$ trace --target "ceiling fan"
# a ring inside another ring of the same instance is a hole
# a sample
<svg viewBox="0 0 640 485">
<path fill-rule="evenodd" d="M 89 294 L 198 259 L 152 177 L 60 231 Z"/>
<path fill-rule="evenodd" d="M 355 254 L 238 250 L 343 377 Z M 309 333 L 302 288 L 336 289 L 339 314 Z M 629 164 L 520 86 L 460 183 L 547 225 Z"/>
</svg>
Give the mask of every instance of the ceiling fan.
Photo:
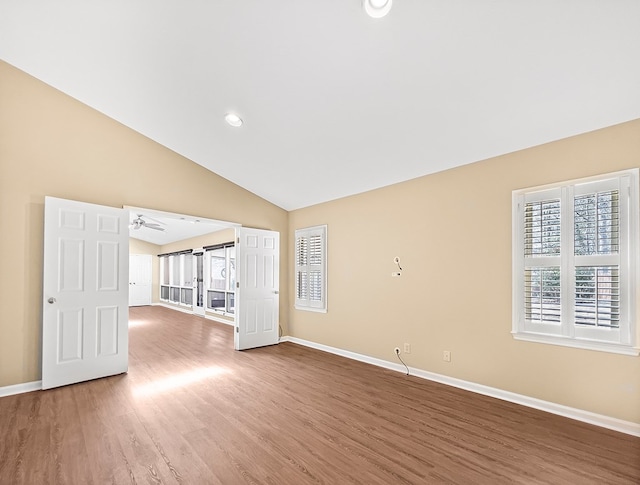
<svg viewBox="0 0 640 485">
<path fill-rule="evenodd" d="M 132 221 L 129 227 L 135 229 L 133 230 L 138 230 L 143 227 L 155 230 L 164 231 L 166 230 L 160 226 L 162 225 L 167 225 L 164 223 L 147 216 L 144 216 L 148 219 L 156 222 L 148 222 L 145 220 L 143 218 L 143 214 L 138 214 L 136 219 Z"/>
</svg>

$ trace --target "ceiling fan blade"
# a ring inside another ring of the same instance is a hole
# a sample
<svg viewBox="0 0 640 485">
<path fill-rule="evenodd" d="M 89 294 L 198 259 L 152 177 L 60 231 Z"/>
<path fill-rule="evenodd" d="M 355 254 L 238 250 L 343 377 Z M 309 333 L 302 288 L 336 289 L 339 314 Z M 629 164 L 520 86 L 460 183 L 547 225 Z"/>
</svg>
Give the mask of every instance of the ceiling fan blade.
<svg viewBox="0 0 640 485">
<path fill-rule="evenodd" d="M 161 231 L 165 231 L 165 229 L 161 227 L 152 226 L 152 225 L 145 224 L 145 228 L 146 226 L 149 230 L 150 229 Z"/>
<path fill-rule="evenodd" d="M 147 219 L 147 220 L 154 221 L 155 224 L 156 222 L 156 225 L 165 225 L 167 224 L 159 220 L 153 218 L 149 216 L 145 216 L 141 215 L 140 217 L 143 217 Z"/>
</svg>

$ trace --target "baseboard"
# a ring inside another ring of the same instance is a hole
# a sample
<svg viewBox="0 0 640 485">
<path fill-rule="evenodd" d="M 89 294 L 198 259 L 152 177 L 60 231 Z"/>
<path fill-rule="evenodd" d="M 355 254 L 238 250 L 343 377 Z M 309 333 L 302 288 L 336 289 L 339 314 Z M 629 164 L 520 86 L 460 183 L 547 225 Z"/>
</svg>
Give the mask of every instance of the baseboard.
<svg viewBox="0 0 640 485">
<path fill-rule="evenodd" d="M 42 389 L 42 381 L 38 380 L 40 381 L 36 381 L 7 386 L 0 387 L 0 397 L 10 396 L 12 395 L 30 392 Z"/>
<path fill-rule="evenodd" d="M 573 419 L 634 436 L 640 437 L 640 425 L 635 423 L 570 407 L 491 387 L 414 368 L 409 367 L 410 374 L 414 376 L 506 401 Z M 289 342 L 315 349 L 402 373 L 406 372 L 405 367 L 399 364 L 353 352 L 317 343 L 294 337 L 285 336 L 280 338 L 280 342 Z M 8 386 L 0 387 L 0 397 L 30 392 L 43 389 L 41 380 Z"/>
<path fill-rule="evenodd" d="M 566 406 L 495 388 L 414 368 L 409 367 L 410 375 L 418 377 L 506 401 L 558 415 L 634 436 L 640 437 L 640 424 L 635 423 Z M 289 342 L 316 349 L 398 372 L 406 373 L 406 369 L 403 365 L 376 358 L 294 337 L 286 336 L 281 338 L 279 342 Z"/>
<path fill-rule="evenodd" d="M 175 306 L 171 305 L 161 302 L 152 303 L 152 306 L 159 306 L 170 309 L 193 315 L 195 315 L 193 311 L 188 309 Z M 214 315 L 209 314 L 205 314 L 204 317 L 206 319 L 229 325 L 231 326 L 235 326 L 235 322 L 222 319 Z"/>
<path fill-rule="evenodd" d="M 152 306 L 159 306 L 165 308 L 167 308 L 173 310 L 178 311 L 189 314 L 193 314 L 193 310 L 188 310 L 184 308 L 178 307 L 180 306 L 174 306 L 160 302 L 158 303 L 152 303 L 151 307 Z"/>
<path fill-rule="evenodd" d="M 227 320 L 222 319 L 214 315 L 206 314 L 205 313 L 205 318 L 213 321 L 231 326 L 235 326 L 235 322 Z"/>
</svg>

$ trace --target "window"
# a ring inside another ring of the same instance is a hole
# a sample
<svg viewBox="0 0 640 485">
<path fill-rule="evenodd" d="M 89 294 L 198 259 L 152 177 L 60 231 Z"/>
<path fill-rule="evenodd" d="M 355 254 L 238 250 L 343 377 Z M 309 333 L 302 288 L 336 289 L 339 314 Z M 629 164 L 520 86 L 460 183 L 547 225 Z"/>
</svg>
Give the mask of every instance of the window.
<svg viewBox="0 0 640 485">
<path fill-rule="evenodd" d="M 233 242 L 204 247 L 206 254 L 206 269 L 202 262 L 202 249 L 194 254 L 192 249 L 158 255 L 160 259 L 160 300 L 178 305 L 189 307 L 202 307 L 206 295 L 206 310 L 219 312 L 231 316 L 235 313 L 236 261 L 236 250 Z"/>
<path fill-rule="evenodd" d="M 327 226 L 323 225 L 295 231 L 295 308 L 302 310 L 326 312 L 327 308 L 326 289 L 326 242 Z"/>
<path fill-rule="evenodd" d="M 231 314 L 235 313 L 236 262 L 235 253 L 235 246 L 233 242 L 224 244 L 206 247 L 208 262 L 207 305 L 207 309 Z"/>
<path fill-rule="evenodd" d="M 513 335 L 518 339 L 637 355 L 635 320 L 636 291 L 635 287 L 638 243 L 638 169 L 542 187 L 513 191 Z"/>
<path fill-rule="evenodd" d="M 185 250 L 178 252 L 158 255 L 160 259 L 160 300 L 180 305 L 191 307 L 193 303 L 193 261 L 192 250 Z"/>
</svg>

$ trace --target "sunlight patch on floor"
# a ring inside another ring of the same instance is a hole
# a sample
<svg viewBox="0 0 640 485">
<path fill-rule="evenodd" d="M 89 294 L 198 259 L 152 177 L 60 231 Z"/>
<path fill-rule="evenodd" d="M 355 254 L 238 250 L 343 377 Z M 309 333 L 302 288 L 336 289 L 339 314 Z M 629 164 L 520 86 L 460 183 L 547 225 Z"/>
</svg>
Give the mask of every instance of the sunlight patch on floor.
<svg viewBox="0 0 640 485">
<path fill-rule="evenodd" d="M 128 323 L 129 328 L 134 328 L 144 326 L 153 323 L 153 321 L 151 320 L 137 319 L 130 319 Z"/>
<path fill-rule="evenodd" d="M 187 372 L 179 373 L 163 379 L 156 380 L 151 382 L 134 388 L 133 393 L 135 397 L 146 397 L 150 395 L 167 392 L 175 389 L 199 382 L 206 379 L 230 373 L 229 369 L 218 367 L 206 367 Z"/>
</svg>

